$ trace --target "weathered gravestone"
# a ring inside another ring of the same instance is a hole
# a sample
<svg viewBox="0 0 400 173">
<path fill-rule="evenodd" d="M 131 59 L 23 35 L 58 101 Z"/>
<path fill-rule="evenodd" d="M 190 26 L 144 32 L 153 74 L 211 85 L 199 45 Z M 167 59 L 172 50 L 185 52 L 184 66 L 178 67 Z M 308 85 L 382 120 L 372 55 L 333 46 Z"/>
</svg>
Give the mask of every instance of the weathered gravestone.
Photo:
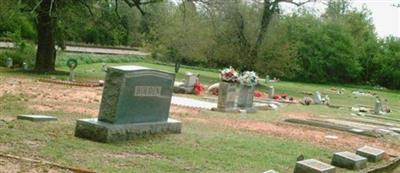
<svg viewBox="0 0 400 173">
<path fill-rule="evenodd" d="M 294 173 L 334 173 L 336 172 L 336 168 L 333 166 L 322 162 L 314 159 L 310 159 L 308 160 L 298 161 L 296 164 L 295 168 Z"/>
<path fill-rule="evenodd" d="M 9 57 L 9 59 L 8 57 L 5 61 L 5 65 L 8 69 L 9 68 L 13 67 L 13 59 Z"/>
<path fill-rule="evenodd" d="M 82 119 L 77 121 L 75 136 L 102 142 L 109 142 L 133 139 L 133 138 L 147 134 L 151 134 L 164 132 L 177 133 L 181 133 L 181 122 L 169 118 L 169 112 L 175 75 L 174 74 L 146 68 L 137 66 L 119 66 L 117 67 L 108 67 L 107 74 L 101 104 L 99 115 L 98 119 Z"/>
<path fill-rule="evenodd" d="M 235 112 L 237 111 L 236 104 L 236 98 L 237 94 L 236 89 L 236 83 L 232 83 L 226 82 L 221 81 L 219 85 L 218 97 L 218 101 L 217 108 L 219 111 L 228 112 Z"/>
<path fill-rule="evenodd" d="M 75 73 L 74 69 L 78 66 L 78 61 L 75 59 L 68 59 L 67 61 L 67 65 L 70 71 L 69 72 L 69 81 L 75 81 Z"/>
<path fill-rule="evenodd" d="M 268 91 L 268 98 L 273 99 L 274 95 L 275 95 L 275 90 L 273 86 L 269 86 Z"/>
<path fill-rule="evenodd" d="M 375 148 L 367 146 L 365 146 L 358 149 L 357 148 L 356 154 L 362 156 L 362 157 L 366 157 L 370 162 L 378 162 L 383 159 L 385 152 L 386 151 Z"/>
<path fill-rule="evenodd" d="M 383 114 L 383 110 L 382 112 L 383 108 L 382 103 L 378 98 L 375 103 L 374 112 L 375 114 L 379 115 Z"/>
<path fill-rule="evenodd" d="M 238 106 L 241 110 L 242 109 L 246 110 L 246 112 L 256 112 L 256 110 L 253 105 L 254 91 L 254 87 L 250 86 L 240 85 L 239 95 L 238 97 L 237 108 Z"/>
<path fill-rule="evenodd" d="M 367 164 L 367 160 L 366 158 L 355 154 L 350 152 L 344 151 L 346 152 L 341 152 L 335 153 L 332 159 L 332 163 L 331 164 L 338 167 L 345 168 L 353 170 L 358 170 L 366 168 Z"/>
<path fill-rule="evenodd" d="M 265 79 L 265 83 L 268 84 L 270 80 L 270 76 L 268 75 L 266 75 Z"/>
<path fill-rule="evenodd" d="M 321 104 L 322 103 L 322 99 L 321 94 L 319 91 L 316 91 L 314 95 L 314 103 L 317 104 Z"/>
<path fill-rule="evenodd" d="M 189 88 L 193 89 L 193 88 L 195 84 L 198 80 L 198 77 L 195 75 L 189 72 L 190 73 L 186 73 L 185 78 L 184 86 L 187 88 Z"/>
</svg>

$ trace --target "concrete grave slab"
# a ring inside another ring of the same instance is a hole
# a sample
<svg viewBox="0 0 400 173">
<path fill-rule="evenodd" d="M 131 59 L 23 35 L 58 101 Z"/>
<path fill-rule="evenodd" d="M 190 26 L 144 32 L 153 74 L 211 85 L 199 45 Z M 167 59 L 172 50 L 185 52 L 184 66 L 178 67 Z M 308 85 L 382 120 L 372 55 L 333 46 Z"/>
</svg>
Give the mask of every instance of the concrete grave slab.
<svg viewBox="0 0 400 173">
<path fill-rule="evenodd" d="M 365 146 L 358 149 L 357 148 L 356 154 L 362 156 L 362 157 L 366 157 L 370 162 L 377 162 L 383 159 L 383 157 L 385 153 L 385 151 L 380 149 L 375 148 L 367 146 Z"/>
<path fill-rule="evenodd" d="M 22 120 L 27 120 L 36 122 L 51 121 L 56 121 L 57 119 L 57 118 L 53 116 L 39 115 L 19 115 L 18 114 L 17 119 Z"/>
<path fill-rule="evenodd" d="M 334 154 L 332 160 L 331 164 L 338 167 L 345 168 L 353 170 L 360 170 L 366 168 L 367 164 L 367 158 L 360 156 L 350 152 L 344 151 L 346 152 L 339 152 Z"/>
<path fill-rule="evenodd" d="M 280 173 L 274 170 L 269 170 L 262 173 Z"/>
<path fill-rule="evenodd" d="M 336 172 L 336 168 L 333 166 L 317 160 L 313 159 L 308 159 L 310 160 L 305 160 L 297 162 L 296 165 L 294 172 L 295 173 L 334 173 Z"/>
</svg>

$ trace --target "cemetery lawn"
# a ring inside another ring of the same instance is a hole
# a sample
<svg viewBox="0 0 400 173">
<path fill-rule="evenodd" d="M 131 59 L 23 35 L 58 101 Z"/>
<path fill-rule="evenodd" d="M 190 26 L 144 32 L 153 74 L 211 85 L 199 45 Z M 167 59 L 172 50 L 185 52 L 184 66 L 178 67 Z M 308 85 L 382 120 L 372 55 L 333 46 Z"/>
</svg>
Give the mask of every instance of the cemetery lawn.
<svg viewBox="0 0 400 173">
<path fill-rule="evenodd" d="M 75 121 L 80 118 L 97 117 L 102 89 L 96 88 L 74 87 L 38 82 L 34 79 L 55 77 L 59 79 L 67 79 L 66 73 L 60 73 L 41 75 L 17 71 L 13 71 L 0 67 L 0 153 L 41 160 L 49 161 L 68 166 L 99 172 L 261 172 L 272 169 L 282 172 L 292 172 L 297 157 L 302 154 L 307 158 L 314 158 L 329 163 L 334 152 L 346 150 L 353 151 L 358 147 L 365 145 L 369 145 L 383 148 L 392 155 L 400 155 L 400 145 L 398 140 L 387 138 L 376 138 L 354 135 L 349 133 L 326 129 L 290 124 L 282 121 L 287 118 L 307 118 L 311 117 L 348 119 L 359 120 L 359 117 L 351 116 L 351 112 L 347 109 L 336 109 L 323 106 L 313 106 L 289 105 L 276 111 L 259 111 L 253 114 L 222 113 L 171 106 L 171 116 L 183 122 L 182 134 L 176 135 L 158 135 L 139 139 L 132 141 L 113 144 L 103 144 L 74 137 Z M 322 95 L 328 93 L 334 105 L 350 106 L 357 104 L 373 106 L 375 97 L 355 97 L 350 93 L 354 90 L 375 92 L 383 98 L 387 99 L 393 111 L 387 117 L 400 120 L 400 91 L 378 90 L 370 87 L 358 86 L 330 85 L 323 85 L 288 82 L 273 83 L 277 93 L 286 93 L 298 99 L 304 96 L 303 92 L 321 91 Z M 67 170 L 24 162 L 0 157 L 0 170 L 8 169 L 29 170 L 51 170 L 57 172 L 67 172 Z M 77 69 L 78 80 L 91 81 L 103 80 L 105 73 L 101 71 L 102 63 L 80 65 Z M 177 80 L 182 80 L 184 73 L 189 71 L 200 75 L 201 82 L 208 85 L 218 81 L 218 73 L 214 70 L 208 71 L 183 67 L 177 76 Z M 28 121 L 15 120 L 16 116 L 21 114 L 41 114 L 57 116 L 58 121 L 36 123 Z M 173 72 L 173 66 L 143 62 L 129 63 Z M 330 89 L 334 87 L 345 89 L 345 95 L 337 95 Z M 389 120 L 380 120 L 364 117 L 363 120 L 392 123 L 396 122 Z M 326 135 L 334 135 L 339 138 L 335 140 L 325 138 Z M 263 83 L 258 89 L 264 91 L 266 87 Z M 352 172 L 340 169 L 339 172 Z M 66 67 L 58 70 L 67 71 Z M 197 96 L 187 96 L 193 98 Z"/>
</svg>

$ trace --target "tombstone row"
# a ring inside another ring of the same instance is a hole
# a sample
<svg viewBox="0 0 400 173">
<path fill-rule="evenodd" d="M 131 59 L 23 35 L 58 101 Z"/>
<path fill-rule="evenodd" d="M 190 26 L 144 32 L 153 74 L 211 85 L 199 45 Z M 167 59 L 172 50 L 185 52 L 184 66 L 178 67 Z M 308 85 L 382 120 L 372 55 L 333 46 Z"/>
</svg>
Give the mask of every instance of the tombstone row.
<svg viewBox="0 0 400 173">
<path fill-rule="evenodd" d="M 367 161 L 372 162 L 377 162 L 382 160 L 385 153 L 385 151 L 376 148 L 365 146 L 357 149 L 356 153 L 352 153 L 347 151 L 334 153 L 332 159 L 331 164 L 329 164 L 313 159 L 304 160 L 297 162 L 295 168 L 294 173 L 336 173 L 336 167 L 338 167 L 353 170 L 359 170 L 363 169 L 367 167 Z"/>
<path fill-rule="evenodd" d="M 256 112 L 256 110 L 253 103 L 255 86 L 250 86 L 240 85 L 239 87 L 239 91 L 237 91 L 237 84 L 228 82 L 221 81 L 219 85 L 218 96 L 217 110 L 225 112 L 236 112 L 240 110 L 238 109 L 244 110 L 247 112 Z"/>
</svg>

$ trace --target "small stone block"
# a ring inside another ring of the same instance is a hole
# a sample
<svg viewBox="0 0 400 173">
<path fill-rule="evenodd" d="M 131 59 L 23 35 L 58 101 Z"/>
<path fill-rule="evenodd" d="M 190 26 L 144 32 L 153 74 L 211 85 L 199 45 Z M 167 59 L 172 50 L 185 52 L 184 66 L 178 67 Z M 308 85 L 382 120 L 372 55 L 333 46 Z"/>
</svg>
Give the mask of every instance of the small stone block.
<svg viewBox="0 0 400 173">
<path fill-rule="evenodd" d="M 294 172 L 295 173 L 336 173 L 336 168 L 333 166 L 322 162 L 314 159 L 308 159 L 310 160 L 305 160 L 297 162 L 296 165 Z"/>
<path fill-rule="evenodd" d="M 345 168 L 353 170 L 360 170 L 366 168 L 367 164 L 367 158 L 360 156 L 350 152 L 344 151 L 346 152 L 341 152 L 335 153 L 332 159 L 332 163 L 331 164 L 338 167 Z"/>
<path fill-rule="evenodd" d="M 36 122 L 49 121 L 56 121 L 57 119 L 57 118 L 52 116 L 38 115 L 19 115 L 18 114 L 17 119 L 22 120 L 27 120 Z"/>
<path fill-rule="evenodd" d="M 280 173 L 274 170 L 269 170 L 262 173 Z"/>
<path fill-rule="evenodd" d="M 364 147 L 357 149 L 356 154 L 362 156 L 362 157 L 366 157 L 370 162 L 377 162 L 383 159 L 385 152 L 386 151 L 375 148 L 367 146 L 364 146 Z"/>
<path fill-rule="evenodd" d="M 172 119 L 168 119 L 168 121 L 162 122 L 133 123 L 127 124 L 115 124 L 99 121 L 96 117 L 91 119 L 81 119 L 77 121 L 75 132 L 75 136 L 78 137 L 100 142 L 116 142 L 129 140 L 134 139 L 138 137 L 145 136 L 150 134 L 165 133 L 181 133 L 182 123 L 179 121 Z"/>
</svg>

